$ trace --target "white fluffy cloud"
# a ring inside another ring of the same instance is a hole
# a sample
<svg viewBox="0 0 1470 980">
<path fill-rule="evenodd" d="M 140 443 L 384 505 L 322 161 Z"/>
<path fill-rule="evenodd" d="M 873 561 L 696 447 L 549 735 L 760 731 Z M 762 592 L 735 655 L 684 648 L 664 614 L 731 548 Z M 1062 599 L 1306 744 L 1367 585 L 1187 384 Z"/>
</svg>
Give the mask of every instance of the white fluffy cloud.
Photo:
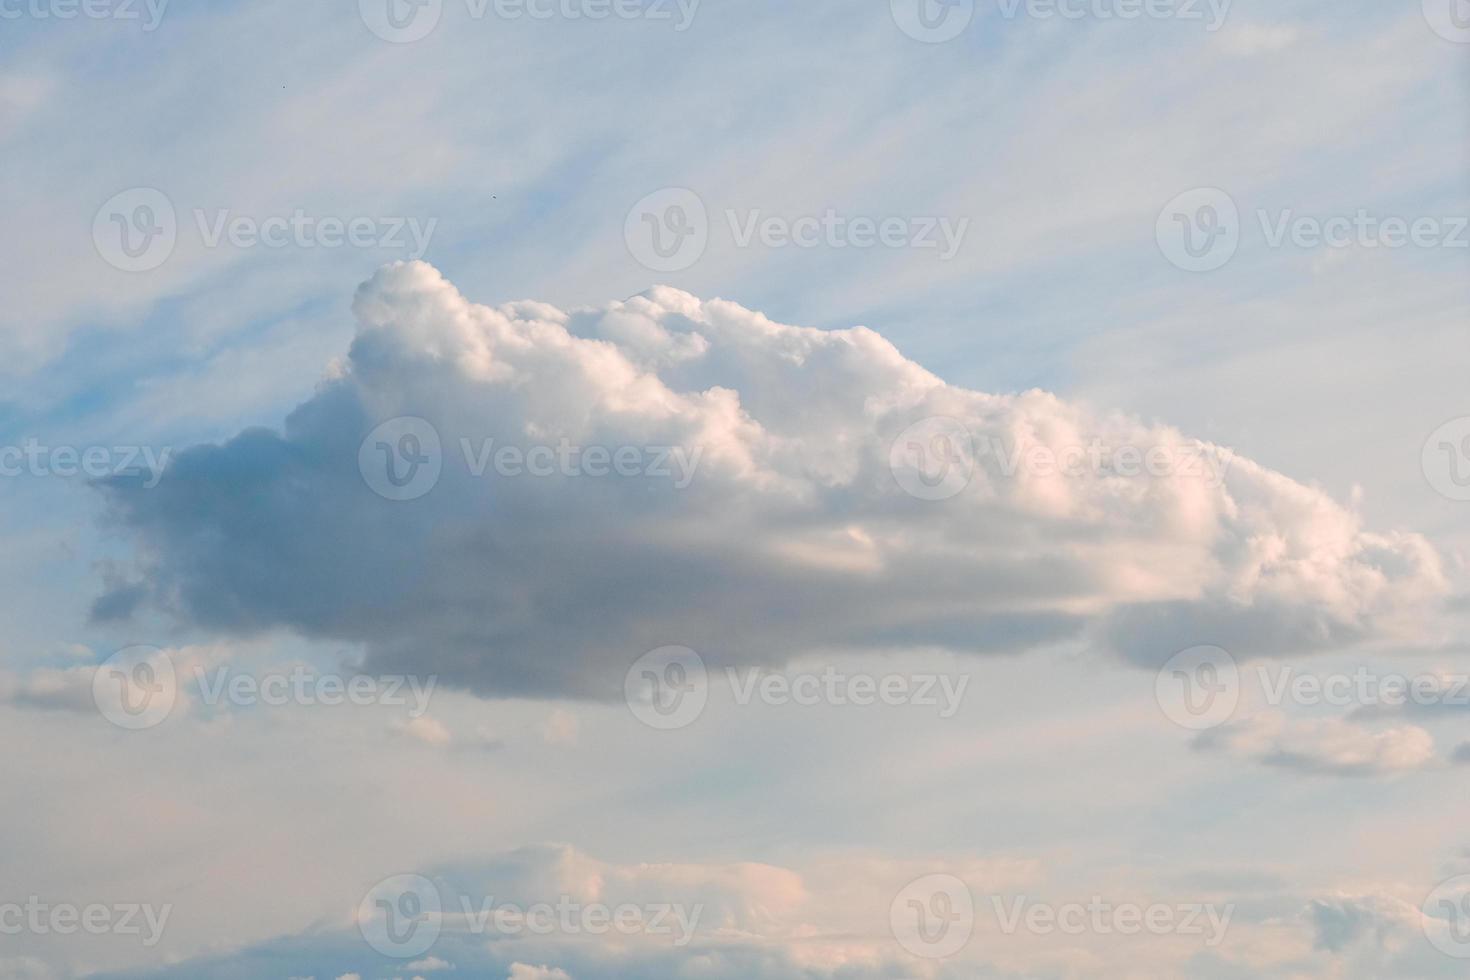
<svg viewBox="0 0 1470 980">
<path fill-rule="evenodd" d="M 532 966 L 521 963 L 513 963 L 507 980 L 572 980 L 566 972 L 557 968 L 549 968 L 545 966 Z"/>
<path fill-rule="evenodd" d="M 156 489 L 119 479 L 108 484 L 116 518 L 138 535 L 137 582 L 123 586 L 202 628 L 240 634 L 286 626 L 309 636 L 365 643 L 371 666 L 431 673 L 482 693 L 559 693 L 611 697 L 637 655 L 668 643 L 694 647 L 714 663 L 771 663 L 823 648 L 931 645 L 982 653 L 1082 635 L 1150 664 L 1187 645 L 1217 643 L 1244 657 L 1313 649 L 1415 630 L 1446 588 L 1437 555 L 1419 535 L 1365 531 L 1356 513 L 1319 491 L 1165 427 L 1090 411 L 1041 391 L 996 396 L 947 385 L 868 328 L 827 331 L 784 325 L 732 303 L 661 288 L 600 309 L 566 312 L 535 302 L 474 305 L 424 262 L 383 267 L 357 294 L 358 337 L 315 394 L 288 418 L 284 433 L 252 428 L 224 444 L 180 452 Z M 429 421 L 442 444 L 439 480 L 417 500 L 388 501 L 371 490 L 358 464 L 365 437 L 384 421 L 407 415 Z M 658 447 L 674 447 L 670 476 L 513 475 L 471 472 L 486 450 L 562 445 L 637 448 L 644 468 L 656 467 Z M 914 450 L 936 450 L 969 479 L 948 500 L 919 499 L 890 464 Z M 1124 475 L 1153 451 L 1153 471 Z M 103 600 L 110 616 L 129 603 Z"/>
<path fill-rule="evenodd" d="M 1195 743 L 1202 749 L 1223 750 L 1270 765 L 1302 771 L 1349 776 L 1370 776 L 1420 769 L 1435 761 L 1435 743 L 1429 732 L 1412 724 L 1376 731 L 1340 718 L 1294 721 L 1276 712 L 1266 712 L 1203 734 Z"/>
</svg>

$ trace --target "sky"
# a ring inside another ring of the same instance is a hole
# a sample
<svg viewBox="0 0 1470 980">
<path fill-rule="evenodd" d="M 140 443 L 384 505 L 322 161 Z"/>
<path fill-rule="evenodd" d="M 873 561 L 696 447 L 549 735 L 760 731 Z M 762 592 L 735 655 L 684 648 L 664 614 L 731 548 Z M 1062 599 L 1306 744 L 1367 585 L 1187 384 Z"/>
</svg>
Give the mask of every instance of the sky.
<svg viewBox="0 0 1470 980">
<path fill-rule="evenodd" d="M 1470 5 L 1464 0 L 807 0 L 255 0 L 0 0 L 0 268 L 0 740 L 0 978 L 691 980 L 1459 977 L 1470 963 L 1470 845 L 1462 810 L 1470 768 L 1470 275 Z"/>
</svg>

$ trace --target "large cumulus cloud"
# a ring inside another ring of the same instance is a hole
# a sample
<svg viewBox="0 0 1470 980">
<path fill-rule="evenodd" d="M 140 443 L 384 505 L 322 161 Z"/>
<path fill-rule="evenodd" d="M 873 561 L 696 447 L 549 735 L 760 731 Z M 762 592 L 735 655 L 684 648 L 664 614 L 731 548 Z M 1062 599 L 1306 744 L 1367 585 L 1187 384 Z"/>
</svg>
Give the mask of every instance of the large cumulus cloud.
<svg viewBox="0 0 1470 980">
<path fill-rule="evenodd" d="M 382 268 L 356 295 L 359 330 L 349 352 L 278 432 L 260 429 L 178 453 L 156 488 L 123 478 L 105 483 L 116 521 L 134 532 L 139 550 L 134 578 L 118 586 L 195 626 L 234 635 L 285 627 L 309 636 L 364 644 L 371 668 L 430 672 L 479 692 L 611 696 L 638 655 L 668 643 L 692 646 L 714 663 L 773 663 L 821 649 L 933 645 L 980 653 L 1082 636 L 1141 662 L 1159 662 L 1181 646 L 1215 642 L 1243 656 L 1293 652 L 1401 632 L 1417 622 L 1445 588 L 1436 554 L 1416 534 L 1367 532 L 1356 514 L 1319 491 L 1162 426 L 1090 411 L 1038 390 L 1004 397 L 954 387 L 908 359 L 870 328 L 826 331 L 779 324 L 733 303 L 662 288 L 600 309 L 567 313 L 543 304 L 473 305 L 428 264 L 404 263 Z M 494 446 L 677 447 L 698 464 L 691 481 L 645 476 L 473 475 L 460 448 L 464 439 L 477 454 L 491 438 Z M 359 447 L 378 424 L 401 415 L 427 419 L 443 442 L 442 475 L 430 491 L 412 500 L 385 500 L 359 471 Z M 973 442 L 955 459 L 974 471 L 959 493 L 937 501 L 907 492 L 891 466 L 894 442 L 935 417 L 917 441 L 950 452 L 933 434 L 960 431 Z M 1027 454 L 1094 446 L 1159 449 L 1170 471 L 1129 477 L 1104 464 L 1054 471 Z"/>
</svg>

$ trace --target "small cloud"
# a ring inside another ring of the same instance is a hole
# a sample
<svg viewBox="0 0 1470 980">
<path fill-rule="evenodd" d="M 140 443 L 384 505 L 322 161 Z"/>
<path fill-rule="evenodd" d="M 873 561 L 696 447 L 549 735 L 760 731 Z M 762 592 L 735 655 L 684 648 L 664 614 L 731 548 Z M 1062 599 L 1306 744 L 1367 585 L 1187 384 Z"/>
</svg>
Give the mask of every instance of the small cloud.
<svg viewBox="0 0 1470 980">
<path fill-rule="evenodd" d="M 1232 27 L 1221 33 L 1221 41 L 1228 50 L 1237 55 L 1250 56 L 1279 52 L 1295 44 L 1299 36 L 1297 29 L 1288 25 L 1241 24 Z"/>
<path fill-rule="evenodd" d="M 1380 948 L 1389 945 L 1395 934 L 1411 930 L 1418 916 L 1418 911 L 1397 898 L 1385 895 L 1336 896 L 1311 901 L 1305 913 L 1314 930 L 1316 949 L 1339 953 L 1370 935 Z"/>
<path fill-rule="evenodd" d="M 550 968 L 544 965 L 540 966 L 535 966 L 519 963 L 512 963 L 507 980 L 573 980 L 565 971 L 558 968 Z"/>
<path fill-rule="evenodd" d="M 21 707 L 78 712 L 95 712 L 97 708 L 93 695 L 93 679 L 96 669 L 95 665 L 63 669 L 40 668 L 23 675 L 0 673 L 0 703 L 6 703 Z"/>
<path fill-rule="evenodd" d="M 443 723 L 429 716 L 425 715 L 405 721 L 395 721 L 392 726 L 399 733 L 432 746 L 441 747 L 450 745 L 454 740 L 452 733 Z"/>
<path fill-rule="evenodd" d="M 1278 713 L 1266 713 L 1201 734 L 1194 743 L 1197 750 L 1222 751 L 1271 766 L 1304 772 L 1342 776 L 1375 776 L 1424 768 L 1434 760 L 1434 742 L 1430 733 L 1416 726 L 1403 726 L 1376 732 L 1340 719 L 1293 722 Z"/>
<path fill-rule="evenodd" d="M 454 965 L 438 957 L 432 955 L 423 959 L 412 962 L 407 965 L 406 969 L 417 971 L 429 972 L 454 969 Z"/>
<path fill-rule="evenodd" d="M 557 708 L 539 725 L 539 732 L 542 738 L 548 745 L 564 747 L 569 747 L 577 744 L 579 733 L 579 722 L 576 716 L 566 710 Z"/>
</svg>

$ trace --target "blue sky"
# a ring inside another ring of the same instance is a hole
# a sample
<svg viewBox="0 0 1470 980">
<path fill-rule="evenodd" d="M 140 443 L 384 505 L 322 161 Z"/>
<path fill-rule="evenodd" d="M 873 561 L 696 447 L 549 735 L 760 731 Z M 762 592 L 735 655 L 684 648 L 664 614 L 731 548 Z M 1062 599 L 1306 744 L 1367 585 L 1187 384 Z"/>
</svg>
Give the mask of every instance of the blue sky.
<svg viewBox="0 0 1470 980">
<path fill-rule="evenodd" d="M 33 446 L 45 461 L 0 475 L 3 777 L 29 800 L 0 824 L 5 901 L 172 905 L 160 941 L 23 931 L 0 938 L 1 975 L 572 977 L 1453 976 L 1464 967 L 1420 902 L 1470 864 L 1458 815 L 1466 715 L 1445 693 L 1465 669 L 1467 416 L 1470 114 L 1465 0 L 1205 3 L 1102 0 L 868 3 L 346 2 L 166 3 L 0 1 L 0 148 L 6 302 L 0 310 L 0 467 Z M 563 935 L 488 939 L 457 921 L 419 964 L 371 949 L 351 915 L 371 883 L 411 870 L 463 894 L 702 905 L 711 918 L 693 946 Z M 1232 906 L 1235 918 L 1218 946 L 1184 935 L 1006 933 L 990 913 L 992 896 Z M 206 703 L 193 681 L 219 670 L 269 677 L 293 670 L 435 677 L 432 706 Z M 952 717 L 919 705 L 739 704 L 738 672 L 968 678 Z M 1058 451 L 1098 438 L 1219 462 L 1229 475 L 1206 487 L 1178 468 L 1128 483 L 1005 472 L 1001 442 Z M 565 437 L 636 449 L 641 479 L 548 481 L 466 472 L 459 439 L 523 446 Z M 917 956 L 894 936 L 888 902 L 928 873 L 952 875 L 978 897 L 975 938 L 951 957 Z M 623 701 L 623 675 L 641 654 L 673 645 L 699 652 L 709 705 L 687 729 L 649 729 Z M 109 725 L 90 686 L 100 664 L 134 644 L 158 651 L 180 676 L 170 719 L 140 732 Z M 1240 707 L 1204 734 L 1171 723 L 1155 684 L 1171 653 L 1221 645 L 1238 665 Z M 442 441 L 444 476 L 422 499 L 391 500 L 350 462 L 389 417 L 422 418 Z M 1439 702 L 1418 712 L 1267 696 L 1284 668 L 1316 676 L 1437 677 Z M 952 498 L 926 500 L 889 449 L 955 426 L 984 455 Z M 641 235 L 688 219 L 703 246 L 662 263 Z M 656 449 L 699 451 L 688 491 L 650 476 Z M 1205 240 L 1209 271 L 1192 271 L 1176 229 L 1203 236 L 1222 206 L 1235 238 Z M 70 473 L 56 449 L 99 453 L 95 478 Z"/>
</svg>

